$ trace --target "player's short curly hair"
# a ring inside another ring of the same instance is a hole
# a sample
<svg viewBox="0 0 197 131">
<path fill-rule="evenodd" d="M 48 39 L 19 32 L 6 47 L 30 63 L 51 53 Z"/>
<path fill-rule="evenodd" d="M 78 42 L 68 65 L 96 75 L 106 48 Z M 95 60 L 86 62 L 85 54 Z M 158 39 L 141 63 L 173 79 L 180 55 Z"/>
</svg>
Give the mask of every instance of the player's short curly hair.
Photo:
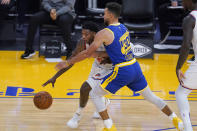
<svg viewBox="0 0 197 131">
<path fill-rule="evenodd" d="M 99 27 L 98 24 L 95 23 L 90 21 L 87 21 L 83 23 L 82 28 L 83 29 L 87 29 L 93 32 L 98 32 L 99 31 Z"/>
</svg>

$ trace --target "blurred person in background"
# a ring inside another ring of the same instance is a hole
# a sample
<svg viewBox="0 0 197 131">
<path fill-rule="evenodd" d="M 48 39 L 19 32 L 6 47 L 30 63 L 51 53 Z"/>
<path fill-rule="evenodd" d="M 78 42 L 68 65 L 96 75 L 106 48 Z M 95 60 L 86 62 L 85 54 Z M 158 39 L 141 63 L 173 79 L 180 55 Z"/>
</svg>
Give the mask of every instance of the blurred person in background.
<svg viewBox="0 0 197 131">
<path fill-rule="evenodd" d="M 181 6 L 182 4 L 182 0 L 158 0 L 161 2 L 157 5 L 159 6 L 158 9 L 158 16 L 159 20 L 160 32 L 161 35 L 159 44 L 161 44 L 165 43 L 167 39 L 171 33 L 171 30 L 169 28 L 168 23 L 181 23 L 185 15 L 185 13 L 181 13 L 185 11 L 182 9 L 175 8 L 173 9 L 168 8 L 170 7 L 174 7 Z M 180 13 L 177 13 L 178 9 Z"/>
<path fill-rule="evenodd" d="M 7 15 L 10 9 L 14 4 L 14 1 L 12 0 L 0 0 L 0 20 L 6 19 L 5 18 Z"/>
<path fill-rule="evenodd" d="M 0 34 L 4 32 L 1 32 L 1 31 L 3 24 L 1 24 L 3 20 L 5 20 L 8 15 L 9 11 L 14 4 L 14 1 L 12 0 L 0 0 Z"/>
<path fill-rule="evenodd" d="M 65 56 L 69 57 L 71 55 L 72 51 L 71 34 L 72 24 L 75 17 L 74 7 L 75 1 L 76 0 L 43 0 L 42 3 L 42 5 L 43 9 L 35 14 L 31 17 L 28 29 L 26 44 L 26 48 L 24 54 L 22 54 L 21 58 L 24 59 L 30 58 L 31 56 L 35 55 L 35 52 L 33 48 L 33 42 L 37 29 L 40 26 L 38 25 L 54 23 L 60 27 L 62 31 L 64 40 L 65 45 L 66 43 L 67 51 L 67 55 Z"/>
</svg>

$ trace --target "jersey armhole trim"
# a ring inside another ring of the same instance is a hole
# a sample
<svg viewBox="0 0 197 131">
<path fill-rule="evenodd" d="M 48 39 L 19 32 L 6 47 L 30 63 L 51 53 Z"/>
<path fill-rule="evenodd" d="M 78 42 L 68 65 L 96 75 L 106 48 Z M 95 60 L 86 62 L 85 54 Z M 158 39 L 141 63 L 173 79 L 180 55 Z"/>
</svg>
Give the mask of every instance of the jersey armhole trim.
<svg viewBox="0 0 197 131">
<path fill-rule="evenodd" d="M 191 13 L 189 15 L 195 19 L 195 23 L 194 28 L 196 27 L 196 20 L 195 16 Z"/>
<path fill-rule="evenodd" d="M 107 28 L 103 28 L 105 29 L 112 33 L 114 39 L 115 39 L 114 33 L 111 29 Z M 104 45 L 107 46 L 109 45 Z M 113 40 L 113 41 L 114 41 L 115 40 Z"/>
</svg>

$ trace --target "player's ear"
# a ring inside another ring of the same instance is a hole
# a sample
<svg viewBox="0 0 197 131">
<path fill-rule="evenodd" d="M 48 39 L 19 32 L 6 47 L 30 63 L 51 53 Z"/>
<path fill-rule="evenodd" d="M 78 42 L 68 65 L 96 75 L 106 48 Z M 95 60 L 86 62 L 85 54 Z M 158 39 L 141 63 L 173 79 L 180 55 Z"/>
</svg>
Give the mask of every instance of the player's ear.
<svg viewBox="0 0 197 131">
<path fill-rule="evenodd" d="M 109 16 L 112 18 L 115 17 L 113 13 L 111 12 L 109 12 Z"/>
</svg>

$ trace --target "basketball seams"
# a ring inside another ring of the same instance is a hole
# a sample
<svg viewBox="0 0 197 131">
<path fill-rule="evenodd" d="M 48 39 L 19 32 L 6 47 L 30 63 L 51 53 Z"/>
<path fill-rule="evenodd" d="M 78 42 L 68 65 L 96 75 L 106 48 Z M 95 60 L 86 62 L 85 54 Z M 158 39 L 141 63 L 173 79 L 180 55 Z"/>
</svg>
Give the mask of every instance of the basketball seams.
<svg viewBox="0 0 197 131">
<path fill-rule="evenodd" d="M 46 91 L 43 91 L 39 92 L 34 96 L 33 101 L 35 106 L 40 109 L 48 109 L 51 105 L 53 100 L 51 95 L 47 92 Z"/>
</svg>

